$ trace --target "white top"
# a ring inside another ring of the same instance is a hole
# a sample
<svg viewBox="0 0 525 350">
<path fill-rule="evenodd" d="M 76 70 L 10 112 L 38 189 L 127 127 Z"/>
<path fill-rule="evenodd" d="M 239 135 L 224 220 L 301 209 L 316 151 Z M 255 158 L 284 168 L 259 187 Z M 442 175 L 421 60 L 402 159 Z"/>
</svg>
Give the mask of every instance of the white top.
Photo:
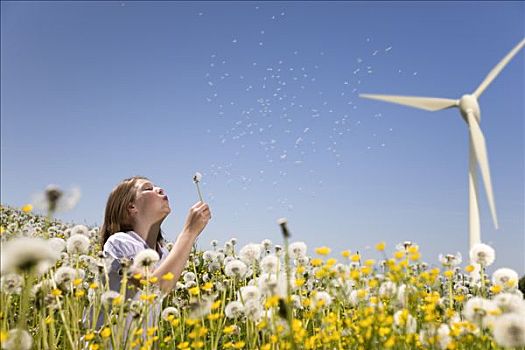
<svg viewBox="0 0 525 350">
<path fill-rule="evenodd" d="M 120 285 L 122 277 L 118 274 L 121 268 L 120 259 L 127 258 L 132 261 L 139 252 L 149 248 L 148 244 L 144 241 L 145 240 L 134 231 L 129 231 L 127 232 L 117 232 L 110 236 L 104 245 L 103 250 L 104 253 L 114 259 L 108 272 L 109 277 L 110 289 L 115 291 L 120 292 Z M 155 266 L 156 267 L 168 256 L 169 252 L 165 247 L 158 243 L 157 249 L 160 259 Z"/>
</svg>

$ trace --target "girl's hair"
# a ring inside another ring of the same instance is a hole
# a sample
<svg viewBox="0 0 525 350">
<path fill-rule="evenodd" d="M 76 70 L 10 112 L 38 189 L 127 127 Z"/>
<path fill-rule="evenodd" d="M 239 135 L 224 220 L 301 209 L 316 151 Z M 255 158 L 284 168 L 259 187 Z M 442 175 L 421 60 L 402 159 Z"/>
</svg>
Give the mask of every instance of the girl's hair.
<svg viewBox="0 0 525 350">
<path fill-rule="evenodd" d="M 108 198 L 105 210 L 104 222 L 100 230 L 101 240 L 101 244 L 102 250 L 108 238 L 113 234 L 119 232 L 124 232 L 133 230 L 130 216 L 128 210 L 129 205 L 135 201 L 136 197 L 136 185 L 139 180 L 149 180 L 148 178 L 141 176 L 136 176 L 122 180 L 114 189 L 113 189 Z M 158 235 L 157 241 L 161 243 L 164 241 L 161 230 Z"/>
</svg>

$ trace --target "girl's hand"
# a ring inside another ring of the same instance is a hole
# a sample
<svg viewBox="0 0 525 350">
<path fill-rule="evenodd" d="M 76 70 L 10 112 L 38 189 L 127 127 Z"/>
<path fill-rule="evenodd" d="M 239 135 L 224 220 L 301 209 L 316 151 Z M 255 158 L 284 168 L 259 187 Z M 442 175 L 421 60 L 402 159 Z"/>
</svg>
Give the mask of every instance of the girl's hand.
<svg viewBox="0 0 525 350">
<path fill-rule="evenodd" d="M 199 201 L 190 208 L 184 227 L 183 232 L 189 233 L 193 238 L 197 238 L 197 237 L 203 230 L 211 218 L 211 212 L 209 208 L 208 204 Z"/>
</svg>

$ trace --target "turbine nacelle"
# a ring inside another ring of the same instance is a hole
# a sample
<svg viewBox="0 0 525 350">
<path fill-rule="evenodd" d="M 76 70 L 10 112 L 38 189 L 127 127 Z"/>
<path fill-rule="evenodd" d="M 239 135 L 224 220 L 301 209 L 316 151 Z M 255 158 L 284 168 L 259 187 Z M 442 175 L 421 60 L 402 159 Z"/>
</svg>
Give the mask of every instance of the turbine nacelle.
<svg viewBox="0 0 525 350">
<path fill-rule="evenodd" d="M 480 109 L 479 104 L 475 95 L 469 95 L 467 94 L 462 96 L 458 103 L 458 105 L 461 114 L 466 123 L 468 124 L 468 114 L 472 114 L 476 119 L 479 124 L 480 122 Z"/>
</svg>

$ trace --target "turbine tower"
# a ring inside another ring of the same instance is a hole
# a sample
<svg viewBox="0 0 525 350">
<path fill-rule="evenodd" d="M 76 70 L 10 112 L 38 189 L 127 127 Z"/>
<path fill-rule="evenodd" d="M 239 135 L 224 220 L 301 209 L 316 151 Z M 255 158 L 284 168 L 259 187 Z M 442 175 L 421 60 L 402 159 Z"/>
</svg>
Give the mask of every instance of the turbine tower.
<svg viewBox="0 0 525 350">
<path fill-rule="evenodd" d="M 470 138 L 469 155 L 469 236 L 470 248 L 481 241 L 480 230 L 479 202 L 477 172 L 477 164 L 480 169 L 494 225 L 497 230 L 498 222 L 492 188 L 489 165 L 484 136 L 480 128 L 480 108 L 478 102 L 478 98 L 499 74 L 509 62 L 525 45 L 525 39 L 523 39 L 493 68 L 482 82 L 472 94 L 465 94 L 458 100 L 439 98 L 388 95 L 360 94 L 360 97 L 384 101 L 408 106 L 431 111 L 436 111 L 455 107 L 459 108 L 462 117 L 468 125 Z"/>
</svg>

